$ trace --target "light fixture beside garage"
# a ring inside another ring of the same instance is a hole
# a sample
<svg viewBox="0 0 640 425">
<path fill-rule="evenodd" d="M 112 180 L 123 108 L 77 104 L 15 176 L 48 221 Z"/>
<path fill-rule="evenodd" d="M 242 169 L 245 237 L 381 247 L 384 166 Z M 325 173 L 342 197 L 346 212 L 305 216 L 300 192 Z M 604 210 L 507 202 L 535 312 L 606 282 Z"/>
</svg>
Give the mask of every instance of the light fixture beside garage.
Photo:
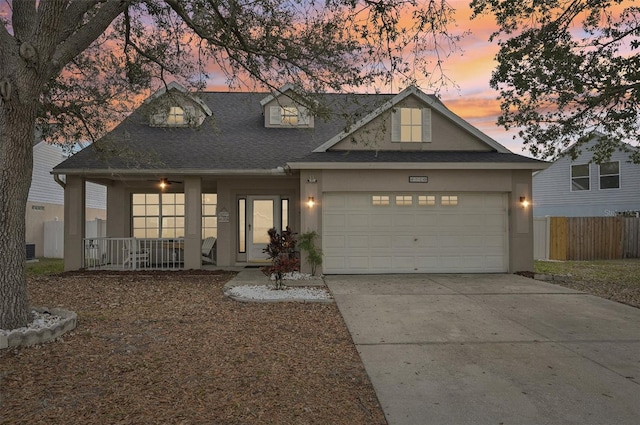
<svg viewBox="0 0 640 425">
<path fill-rule="evenodd" d="M 307 201 L 307 205 L 309 208 L 313 208 L 315 204 L 315 200 L 313 196 L 309 196 Z"/>
<path fill-rule="evenodd" d="M 525 196 L 521 196 L 520 199 L 520 204 L 523 208 L 527 208 L 529 206 L 529 202 Z"/>
</svg>

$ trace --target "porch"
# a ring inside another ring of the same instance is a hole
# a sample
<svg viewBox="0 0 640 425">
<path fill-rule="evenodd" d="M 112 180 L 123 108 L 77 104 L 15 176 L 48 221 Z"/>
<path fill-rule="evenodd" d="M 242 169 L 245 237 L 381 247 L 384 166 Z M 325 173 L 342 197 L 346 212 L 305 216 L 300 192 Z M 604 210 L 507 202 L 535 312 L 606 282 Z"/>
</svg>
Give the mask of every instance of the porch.
<svg viewBox="0 0 640 425">
<path fill-rule="evenodd" d="M 83 239 L 82 262 L 86 270 L 181 270 L 185 268 L 185 238 L 139 238 L 133 237 L 123 238 L 95 237 Z M 200 255 L 200 264 L 204 266 L 209 265 L 215 265 L 216 251 L 216 238 L 211 237 L 203 239 Z"/>
</svg>

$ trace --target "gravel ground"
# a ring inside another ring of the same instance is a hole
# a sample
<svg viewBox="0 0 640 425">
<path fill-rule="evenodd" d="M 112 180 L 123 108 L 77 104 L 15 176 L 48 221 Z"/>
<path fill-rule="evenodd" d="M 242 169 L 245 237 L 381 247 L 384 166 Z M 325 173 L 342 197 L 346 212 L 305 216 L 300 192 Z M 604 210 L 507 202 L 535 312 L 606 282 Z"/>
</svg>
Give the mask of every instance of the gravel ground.
<svg viewBox="0 0 640 425">
<path fill-rule="evenodd" d="M 238 303 L 223 296 L 222 287 L 234 274 L 209 272 L 172 272 L 166 273 L 75 273 L 29 279 L 30 302 L 33 306 L 60 307 L 78 313 L 78 328 L 57 341 L 39 346 L 0 351 L 0 424 L 378 424 L 386 423 L 370 382 L 335 304 L 317 303 Z"/>
</svg>

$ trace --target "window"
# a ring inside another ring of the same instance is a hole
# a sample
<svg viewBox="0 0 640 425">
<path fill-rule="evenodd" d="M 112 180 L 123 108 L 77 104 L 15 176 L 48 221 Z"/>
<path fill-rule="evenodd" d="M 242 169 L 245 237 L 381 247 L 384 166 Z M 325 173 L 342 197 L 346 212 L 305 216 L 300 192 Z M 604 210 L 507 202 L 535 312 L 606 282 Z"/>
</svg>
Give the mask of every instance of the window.
<svg viewBox="0 0 640 425">
<path fill-rule="evenodd" d="M 435 204 L 435 196 L 433 195 L 419 195 L 418 198 L 418 205 L 421 206 L 434 206 Z"/>
<path fill-rule="evenodd" d="M 600 185 L 600 189 L 616 189 L 620 187 L 619 163 L 620 162 L 616 161 L 604 163 L 599 165 Z"/>
<path fill-rule="evenodd" d="M 404 142 L 408 143 L 431 142 L 431 110 L 428 108 L 397 108 L 392 111 L 392 142 Z"/>
<path fill-rule="evenodd" d="M 184 236 L 184 193 L 164 193 L 160 194 L 146 193 L 132 194 L 132 232 L 134 237 L 145 238 L 172 238 Z"/>
<path fill-rule="evenodd" d="M 202 239 L 209 237 L 217 237 L 217 194 L 202 194 Z"/>
<path fill-rule="evenodd" d="M 281 199 L 281 229 L 284 230 L 289 226 L 289 199 Z"/>
<path fill-rule="evenodd" d="M 397 206 L 411 206 L 413 203 L 413 197 L 410 195 L 396 195 L 395 200 Z"/>
<path fill-rule="evenodd" d="M 238 199 L 238 253 L 246 253 L 246 199 Z"/>
<path fill-rule="evenodd" d="M 441 205 L 444 206 L 454 206 L 458 205 L 458 196 L 456 195 L 442 195 L 441 198 Z"/>
<path fill-rule="evenodd" d="M 580 165 L 571 165 L 571 190 L 574 191 L 590 190 L 590 177 L 589 164 L 584 164 Z"/>
<path fill-rule="evenodd" d="M 307 109 L 299 106 L 271 106 L 269 112 L 270 112 L 269 119 L 269 124 L 273 125 L 290 126 L 310 126 L 310 118 Z"/>
<path fill-rule="evenodd" d="M 166 124 L 169 125 L 185 125 L 185 114 L 184 110 L 180 107 L 170 107 L 168 117 L 167 115 Z"/>
<path fill-rule="evenodd" d="M 390 204 L 390 200 L 389 196 L 385 195 L 372 195 L 372 205 L 377 206 L 387 206 Z"/>
</svg>

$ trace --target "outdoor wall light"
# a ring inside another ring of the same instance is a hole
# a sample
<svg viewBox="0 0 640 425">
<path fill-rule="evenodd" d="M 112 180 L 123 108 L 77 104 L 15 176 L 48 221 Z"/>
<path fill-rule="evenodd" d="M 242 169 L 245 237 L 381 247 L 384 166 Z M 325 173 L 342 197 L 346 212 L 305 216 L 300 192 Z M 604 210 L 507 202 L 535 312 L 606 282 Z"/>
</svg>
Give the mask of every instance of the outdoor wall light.
<svg viewBox="0 0 640 425">
<path fill-rule="evenodd" d="M 527 208 L 529 205 L 529 201 L 525 198 L 527 197 L 521 196 L 520 199 L 520 203 L 523 208 Z"/>
<path fill-rule="evenodd" d="M 308 177 L 307 182 L 310 183 L 315 183 L 317 182 L 317 178 L 316 180 L 315 176 L 312 175 Z"/>
<path fill-rule="evenodd" d="M 314 204 L 315 206 L 315 201 L 313 196 L 309 196 L 307 201 L 307 205 L 309 208 L 313 208 Z"/>
</svg>

